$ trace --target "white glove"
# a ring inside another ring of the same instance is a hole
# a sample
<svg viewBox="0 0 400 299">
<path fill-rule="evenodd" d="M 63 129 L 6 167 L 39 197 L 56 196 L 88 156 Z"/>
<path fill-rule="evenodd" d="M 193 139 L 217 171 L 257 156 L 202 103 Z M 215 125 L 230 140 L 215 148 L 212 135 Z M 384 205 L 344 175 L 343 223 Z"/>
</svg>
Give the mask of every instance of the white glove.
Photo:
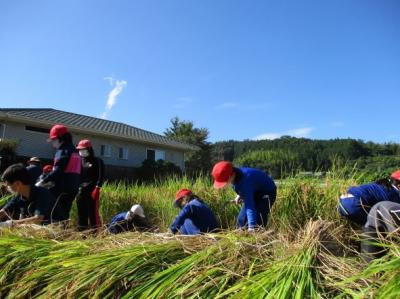
<svg viewBox="0 0 400 299">
<path fill-rule="evenodd" d="M 43 180 L 40 181 L 35 184 L 36 187 L 42 187 L 44 184 Z"/>
</svg>

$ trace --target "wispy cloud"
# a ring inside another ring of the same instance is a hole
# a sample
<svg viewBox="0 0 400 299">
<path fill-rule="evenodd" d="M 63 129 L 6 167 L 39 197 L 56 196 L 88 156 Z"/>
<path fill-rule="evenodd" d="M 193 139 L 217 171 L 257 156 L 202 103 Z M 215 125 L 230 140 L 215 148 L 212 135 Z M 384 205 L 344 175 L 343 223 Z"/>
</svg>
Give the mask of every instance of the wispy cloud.
<svg viewBox="0 0 400 299">
<path fill-rule="evenodd" d="M 193 102 L 193 99 L 189 97 L 183 97 L 176 99 L 176 103 L 171 107 L 178 109 L 181 109 L 186 107 Z"/>
<path fill-rule="evenodd" d="M 103 112 L 100 117 L 104 119 L 107 118 L 107 117 L 109 113 L 115 105 L 117 100 L 118 95 L 119 95 L 127 84 L 127 81 L 123 80 L 119 80 L 112 77 L 105 77 L 104 80 L 108 81 L 111 87 L 113 87 L 111 91 L 109 92 L 107 100 L 106 105 Z"/>
<path fill-rule="evenodd" d="M 225 102 L 215 107 L 215 109 L 230 109 L 235 108 L 239 106 L 239 104 L 235 102 Z"/>
<path fill-rule="evenodd" d="M 302 128 L 298 128 L 290 130 L 283 132 L 267 133 L 261 134 L 253 138 L 253 140 L 276 139 L 282 136 L 286 136 L 287 135 L 295 137 L 309 137 L 310 133 L 315 129 L 311 127 L 304 127 Z"/>
</svg>

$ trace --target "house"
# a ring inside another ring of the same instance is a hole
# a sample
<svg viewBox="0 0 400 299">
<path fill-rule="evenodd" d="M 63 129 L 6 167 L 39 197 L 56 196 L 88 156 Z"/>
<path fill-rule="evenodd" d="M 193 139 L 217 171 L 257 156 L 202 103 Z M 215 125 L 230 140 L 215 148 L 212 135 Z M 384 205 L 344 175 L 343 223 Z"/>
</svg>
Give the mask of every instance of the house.
<svg viewBox="0 0 400 299">
<path fill-rule="evenodd" d="M 0 108 L 0 138 L 18 141 L 17 155 L 23 157 L 37 156 L 43 159 L 52 159 L 55 150 L 46 142 L 50 128 L 55 124 L 62 124 L 67 126 L 72 135 L 75 143 L 82 139 L 88 139 L 92 141 L 95 154 L 103 159 L 108 171 L 114 169 L 115 173 L 141 166 L 145 159 L 170 161 L 184 170 L 184 153 L 198 149 L 198 147 L 176 141 L 161 135 L 140 129 L 126 124 L 88 116 L 47 108 L 28 109 L 12 108 Z"/>
</svg>

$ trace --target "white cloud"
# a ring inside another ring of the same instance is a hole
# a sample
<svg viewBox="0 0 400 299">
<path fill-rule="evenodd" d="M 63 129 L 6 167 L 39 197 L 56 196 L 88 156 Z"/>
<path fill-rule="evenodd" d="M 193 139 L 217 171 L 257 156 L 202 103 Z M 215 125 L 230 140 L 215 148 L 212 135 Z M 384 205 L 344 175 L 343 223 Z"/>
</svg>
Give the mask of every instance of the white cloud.
<svg viewBox="0 0 400 299">
<path fill-rule="evenodd" d="M 118 80 L 112 77 L 105 77 L 104 80 L 107 80 L 112 87 L 113 87 L 111 91 L 109 92 L 105 108 L 103 112 L 100 117 L 104 119 L 107 118 L 108 113 L 110 112 L 115 105 L 117 100 L 118 95 L 119 95 L 127 84 L 127 81 L 123 80 Z"/>
<path fill-rule="evenodd" d="M 288 135 L 296 137 L 308 137 L 311 132 L 314 129 L 310 127 L 305 127 L 303 128 L 299 128 L 287 131 L 285 135 Z"/>
<path fill-rule="evenodd" d="M 233 108 L 238 107 L 238 103 L 232 102 L 226 102 L 222 103 L 222 104 L 215 107 L 217 109 L 229 109 Z"/>
<path fill-rule="evenodd" d="M 309 137 L 309 135 L 314 129 L 311 127 L 304 127 L 302 128 L 298 128 L 290 130 L 284 132 L 266 133 L 261 134 L 253 138 L 253 140 L 276 139 L 282 136 L 286 136 L 287 135 L 295 137 Z"/>
</svg>

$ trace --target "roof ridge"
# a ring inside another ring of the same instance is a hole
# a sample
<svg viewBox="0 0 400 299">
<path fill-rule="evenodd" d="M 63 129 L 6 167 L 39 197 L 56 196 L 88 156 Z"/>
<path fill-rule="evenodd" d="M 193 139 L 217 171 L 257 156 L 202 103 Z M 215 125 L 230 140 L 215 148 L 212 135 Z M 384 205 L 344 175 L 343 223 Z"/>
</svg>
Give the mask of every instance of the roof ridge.
<svg viewBox="0 0 400 299">
<path fill-rule="evenodd" d="M 194 145 L 180 141 L 172 137 L 168 137 L 164 135 L 139 128 L 135 126 L 124 123 L 92 116 L 87 115 L 83 114 L 50 108 L 0 108 L 0 112 L 13 112 L 11 111 L 23 112 L 38 111 L 47 112 L 52 111 L 50 112 L 64 114 L 65 116 L 61 118 L 66 118 L 66 115 L 73 116 L 75 118 L 80 118 L 84 117 L 89 121 L 96 123 L 96 122 L 100 122 L 104 124 L 103 128 L 106 123 L 107 127 L 122 126 L 122 128 L 126 128 L 128 130 L 134 130 L 144 138 L 148 134 L 153 135 L 154 137 L 158 136 L 158 138 L 163 138 L 164 142 L 169 141 L 179 144 L 187 146 L 194 146 Z M 60 123 L 64 123 L 61 120 Z"/>
</svg>

